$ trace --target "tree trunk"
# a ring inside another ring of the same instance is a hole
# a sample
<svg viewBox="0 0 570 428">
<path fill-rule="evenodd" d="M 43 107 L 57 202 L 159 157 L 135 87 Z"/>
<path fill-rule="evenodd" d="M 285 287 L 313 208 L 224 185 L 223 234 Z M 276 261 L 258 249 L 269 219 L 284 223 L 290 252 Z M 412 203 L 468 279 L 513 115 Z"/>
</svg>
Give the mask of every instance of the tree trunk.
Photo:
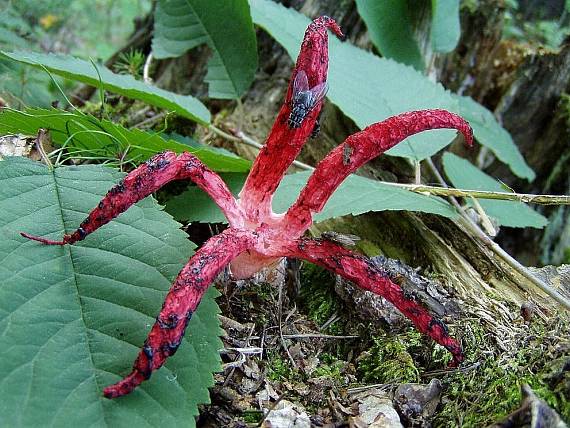
<svg viewBox="0 0 570 428">
<path fill-rule="evenodd" d="M 462 16 L 462 37 L 456 50 L 441 59 L 441 82 L 451 89 L 472 97 L 494 111 L 497 118 L 509 132 L 529 165 L 536 173 L 536 179 L 530 183 L 525 180 L 515 178 L 506 166 L 498 161 L 485 149 L 477 156 L 471 155 L 487 172 L 522 193 L 565 194 L 570 193 L 570 150 L 568 146 L 570 117 L 568 100 L 562 94 L 570 92 L 570 39 L 557 51 L 510 41 L 501 41 L 501 32 L 505 10 L 491 5 L 495 2 L 485 1 L 476 11 L 464 10 Z M 570 263 L 570 255 L 564 253 L 570 246 L 570 212 L 567 207 L 534 207 L 549 219 L 550 225 L 544 230 L 527 228 L 522 231 L 515 229 L 504 229 L 497 238 L 499 243 L 524 264 L 534 265 Z"/>
</svg>

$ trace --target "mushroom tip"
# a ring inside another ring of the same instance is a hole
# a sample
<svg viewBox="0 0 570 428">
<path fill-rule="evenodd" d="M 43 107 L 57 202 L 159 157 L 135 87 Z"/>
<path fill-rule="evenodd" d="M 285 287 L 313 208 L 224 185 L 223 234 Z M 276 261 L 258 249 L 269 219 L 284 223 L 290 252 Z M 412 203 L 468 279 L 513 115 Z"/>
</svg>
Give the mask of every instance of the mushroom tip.
<svg viewBox="0 0 570 428">
<path fill-rule="evenodd" d="M 40 242 L 46 245 L 59 245 L 61 246 L 66 244 L 67 243 L 65 240 L 61 241 L 55 241 L 40 237 L 32 235 L 29 234 L 24 232 L 20 232 L 20 235 L 25 238 L 36 241 Z"/>
<path fill-rule="evenodd" d="M 334 18 L 332 18 L 326 15 L 321 15 L 323 16 L 318 17 L 313 20 L 313 24 L 319 26 L 323 26 L 329 29 L 343 42 L 346 38 L 346 37 L 337 23 Z"/>
</svg>

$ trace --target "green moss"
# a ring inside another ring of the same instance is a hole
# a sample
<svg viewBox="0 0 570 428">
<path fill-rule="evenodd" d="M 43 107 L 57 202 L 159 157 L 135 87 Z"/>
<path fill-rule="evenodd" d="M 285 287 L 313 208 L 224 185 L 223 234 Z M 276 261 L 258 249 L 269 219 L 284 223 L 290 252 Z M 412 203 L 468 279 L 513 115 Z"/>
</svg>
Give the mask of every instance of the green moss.
<svg viewBox="0 0 570 428">
<path fill-rule="evenodd" d="M 311 377 L 326 377 L 336 382 L 340 382 L 344 379 L 341 373 L 347 362 L 339 360 L 331 354 L 327 353 L 322 353 L 320 356 L 320 362 L 319 366 L 315 369 L 311 375 Z"/>
<path fill-rule="evenodd" d="M 315 322 L 318 326 L 322 326 L 332 315 L 340 310 L 340 304 L 334 290 L 334 277 L 326 270 L 313 264 L 305 263 L 301 272 L 301 283 L 302 283 L 300 304 L 306 311 L 310 319 Z M 324 332 L 331 334 L 338 334 L 342 333 L 342 327 L 337 321 L 329 326 Z"/>
<path fill-rule="evenodd" d="M 419 372 L 410 354 L 409 350 L 414 347 L 420 346 L 421 342 L 420 334 L 414 330 L 410 330 L 410 332 L 404 335 L 392 336 L 381 336 L 373 338 L 374 345 L 360 359 L 357 370 L 360 376 L 364 382 L 385 383 L 410 383 L 419 382 Z"/>
<path fill-rule="evenodd" d="M 264 301 L 270 301 L 274 290 L 272 285 L 268 283 L 264 282 L 254 283 L 254 284 L 250 286 L 251 292 L 255 295 L 257 299 Z"/>
<path fill-rule="evenodd" d="M 268 369 L 267 378 L 272 381 L 279 382 L 286 380 L 290 380 L 297 376 L 297 371 L 292 368 L 291 367 L 289 362 L 283 359 L 277 354 L 272 353 L 269 355 L 269 359 L 267 367 Z"/>
<path fill-rule="evenodd" d="M 247 410 L 242 413 L 242 421 L 248 424 L 258 424 L 262 421 L 263 417 L 263 413 L 261 411 L 257 410 Z"/>
<path fill-rule="evenodd" d="M 488 336 L 482 335 L 484 331 L 480 326 L 475 327 L 465 336 L 467 361 L 463 366 L 472 369 L 450 373 L 442 379 L 445 387 L 445 397 L 443 406 L 436 416 L 434 426 L 451 426 L 474 427 L 487 426 L 500 420 L 520 406 L 521 398 L 520 388 L 524 383 L 529 384 L 536 394 L 559 412 L 563 419 L 570 420 L 570 374 L 566 373 L 553 384 L 552 373 L 556 361 L 565 362 L 570 358 L 570 352 L 566 346 L 553 347 L 551 342 L 560 340 L 561 336 L 553 339 L 552 328 L 536 322 L 524 338 L 519 341 L 521 347 L 513 354 L 488 354 L 484 356 L 481 351 L 497 348 L 486 342 Z M 568 331 L 568 321 L 563 321 L 555 328 L 562 332 Z M 549 349 L 558 349 L 553 354 Z M 544 346 L 550 341 L 550 346 Z"/>
</svg>

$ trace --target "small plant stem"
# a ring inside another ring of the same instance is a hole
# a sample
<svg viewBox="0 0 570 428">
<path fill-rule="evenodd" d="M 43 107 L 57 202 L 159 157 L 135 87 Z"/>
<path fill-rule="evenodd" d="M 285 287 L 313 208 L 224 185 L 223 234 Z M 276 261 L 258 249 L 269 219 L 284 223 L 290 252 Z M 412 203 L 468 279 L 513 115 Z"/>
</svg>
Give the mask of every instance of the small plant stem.
<svg viewBox="0 0 570 428">
<path fill-rule="evenodd" d="M 570 301 L 561 295 L 554 289 L 531 273 L 528 269 L 511 256 L 488 236 L 466 215 L 457 201 L 453 196 L 449 196 L 450 201 L 458 210 L 461 214 L 461 222 L 473 235 L 481 240 L 483 244 L 489 248 L 504 261 L 514 270 L 526 278 L 548 295 L 563 306 L 566 310 L 570 310 Z M 447 186 L 447 184 L 429 157 L 427 164 L 442 186 Z"/>
<path fill-rule="evenodd" d="M 405 189 L 416 193 L 433 195 L 437 196 L 454 197 L 471 197 L 479 199 L 507 200 L 528 203 L 532 203 L 542 205 L 570 205 L 570 196 L 566 195 L 545 195 L 525 194 L 505 192 L 484 191 L 474 190 L 460 189 L 448 187 L 442 187 L 423 185 L 415 185 L 386 182 L 381 183 Z"/>
<path fill-rule="evenodd" d="M 149 74 L 150 68 L 153 58 L 153 56 L 151 52 L 147 57 L 143 68 L 143 81 L 148 84 L 152 84 L 152 78 L 150 78 Z"/>
<path fill-rule="evenodd" d="M 491 221 L 481 205 L 476 198 L 471 196 L 470 199 L 474 206 L 481 219 L 481 224 L 489 236 L 494 237 L 497 235 L 497 231 L 493 225 Z"/>
<path fill-rule="evenodd" d="M 239 131 L 234 135 L 229 134 L 213 125 L 209 125 L 208 128 L 210 130 L 221 137 L 227 139 L 227 140 L 245 144 L 255 148 L 259 150 L 263 147 L 263 145 L 254 140 L 243 133 L 244 132 Z M 293 161 L 293 165 L 301 169 L 308 170 L 314 170 L 313 166 L 297 161 Z"/>
<path fill-rule="evenodd" d="M 415 185 L 421 185 L 421 161 L 417 160 L 414 161 L 415 181 Z"/>
<path fill-rule="evenodd" d="M 44 149 L 44 143 L 50 142 L 50 137 L 49 133 L 46 129 L 40 128 L 35 141 L 38 152 L 43 161 L 51 172 L 53 169 L 53 165 Z"/>
<path fill-rule="evenodd" d="M 99 69 L 94 60 L 90 57 L 88 58 L 95 69 L 95 70 L 98 76 L 99 83 L 98 87 L 101 100 L 100 113 L 100 119 L 103 119 L 104 114 L 105 110 L 105 91 L 103 85 L 102 79 L 100 74 Z"/>
</svg>

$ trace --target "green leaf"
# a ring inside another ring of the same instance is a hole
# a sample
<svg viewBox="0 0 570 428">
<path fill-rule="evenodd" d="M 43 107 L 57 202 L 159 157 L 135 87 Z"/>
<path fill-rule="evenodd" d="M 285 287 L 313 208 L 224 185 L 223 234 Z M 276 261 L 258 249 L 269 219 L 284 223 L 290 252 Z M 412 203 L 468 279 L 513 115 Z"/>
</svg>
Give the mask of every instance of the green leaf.
<svg viewBox="0 0 570 428">
<path fill-rule="evenodd" d="M 366 24 L 371 40 L 383 56 L 411 66 L 420 71 L 424 70 L 425 66 L 423 57 L 417 41 L 414 37 L 414 30 L 409 13 L 409 5 L 408 1 L 396 0 L 372 1 L 362 0 L 356 0 L 358 12 Z"/>
<path fill-rule="evenodd" d="M 220 369 L 218 350 L 222 347 L 214 288 L 208 292 L 191 321 L 185 338 L 176 355 L 130 395 L 119 400 L 103 399 L 102 389 L 130 372 L 132 364 L 158 312 L 171 282 L 192 253 L 192 245 L 176 223 L 149 197 L 79 243 L 71 246 L 45 246 L 21 237 L 18 232 L 23 231 L 55 239 L 75 229 L 111 186 L 120 179 L 121 174 L 101 166 L 64 167 L 50 171 L 43 165 L 21 158 L 8 158 L 0 163 L 0 294 L 0 418 L 2 426 L 193 426 L 198 404 L 209 401 L 208 387 L 214 383 L 212 373 Z"/>
<path fill-rule="evenodd" d="M 398 210 L 415 211 L 436 214 L 451 218 L 456 218 L 456 212 L 447 202 L 437 197 L 420 195 L 412 192 L 360 176 L 351 175 L 343 183 L 327 203 L 323 211 L 314 217 L 317 222 L 350 214 L 357 215 L 372 211 Z M 225 222 L 224 216 L 214 203 L 198 187 L 192 187 L 180 195 L 173 198 L 167 203 L 166 210 L 178 220 L 208 222 Z M 286 175 L 280 185 L 273 199 L 273 208 L 275 212 L 280 213 L 285 212 L 293 203 L 306 183 L 311 172 L 306 172 Z M 238 194 L 246 178 L 243 174 L 225 174 L 224 179 L 234 194 Z"/>
<path fill-rule="evenodd" d="M 189 189 L 179 195 L 172 198 L 167 201 L 165 209 L 172 216 L 179 221 L 195 221 L 207 223 L 227 223 L 227 220 L 219 208 L 208 195 L 196 186 L 191 186 Z M 234 196 L 237 196 L 246 180 L 246 174 L 231 173 L 221 174 L 225 183 L 227 184 Z"/>
<path fill-rule="evenodd" d="M 45 74 L 10 60 L 0 57 L 0 92 L 9 105 L 16 106 L 23 105 L 31 105 L 49 107 L 54 100 L 62 97 L 58 94 L 50 93 L 51 79 Z"/>
<path fill-rule="evenodd" d="M 375 211 L 400 210 L 430 213 L 452 218 L 456 217 L 456 212 L 452 206 L 442 199 L 438 197 L 420 195 L 397 187 L 353 174 L 342 183 L 330 199 L 321 213 L 315 215 L 314 219 L 318 222 L 331 218 L 347 215 L 358 215 L 366 212 Z M 276 212 L 285 212 L 293 202 L 308 179 L 310 173 L 309 171 L 286 176 L 276 192 L 273 205 Z"/>
<path fill-rule="evenodd" d="M 329 87 L 328 98 L 334 103 L 361 128 L 403 112 L 428 108 L 443 108 L 461 115 L 459 100 L 439 84 L 433 83 L 413 68 L 385 58 L 381 58 L 347 43 L 342 43 L 332 36 L 330 46 Z M 268 31 L 288 52 L 292 58 L 296 58 L 305 29 L 310 20 L 299 13 L 269 0 L 250 0 L 254 22 Z M 388 151 L 389 155 L 406 157 L 419 160 L 429 157 L 450 143 L 455 133 L 448 130 L 418 134 Z M 479 142 L 493 150 L 495 145 L 494 123 L 485 123 L 475 129 L 475 136 Z"/>
<path fill-rule="evenodd" d="M 208 72 L 205 79 L 209 84 L 209 95 L 213 98 L 238 98 L 251 86 L 258 63 L 256 37 L 247 0 L 160 0 L 156 8 L 154 34 L 152 45 L 153 53 L 156 58 L 177 57 L 196 46 L 206 43 L 214 54 L 208 64 Z"/>
<path fill-rule="evenodd" d="M 250 162 L 228 152 L 222 152 L 201 144 L 196 143 L 189 145 L 170 139 L 164 139 L 161 135 L 147 132 L 136 129 L 128 129 L 107 120 L 99 120 L 92 116 L 84 115 L 52 109 L 28 109 L 24 112 L 6 109 L 0 112 L 0 134 L 16 133 L 31 136 L 37 135 L 38 129 L 43 128 L 50 130 L 50 134 L 53 142 L 59 145 L 65 144 L 71 155 L 75 154 L 82 157 L 95 156 L 104 159 L 117 160 L 120 156 L 125 161 L 142 162 L 157 153 L 167 150 L 171 150 L 180 153 L 187 151 L 194 154 L 210 168 L 217 171 L 242 172 L 250 170 Z"/>
<path fill-rule="evenodd" d="M 90 62 L 73 57 L 20 51 L 12 52 L 1 51 L 0 54 L 15 61 L 28 64 L 40 69 L 44 67 L 52 73 L 63 77 L 81 82 L 116 93 L 133 99 L 137 99 L 151 105 L 173 111 L 180 115 L 195 121 L 206 126 L 210 121 L 210 113 L 202 103 L 194 97 L 180 95 L 149 85 L 135 79 L 129 75 L 117 75 L 100 63 L 97 68 Z"/>
<path fill-rule="evenodd" d="M 468 161 L 457 156 L 451 153 L 445 153 L 443 156 L 444 171 L 455 187 L 472 190 L 480 190 L 504 192 L 503 185 L 498 181 L 478 169 Z M 487 215 L 496 219 L 502 226 L 517 227 L 528 227 L 541 228 L 545 226 L 548 222 L 546 218 L 532 209 L 527 205 L 521 202 L 479 199 L 479 202 Z"/>
<path fill-rule="evenodd" d="M 460 25 L 459 0 L 432 0 L 432 12 L 431 33 L 430 35 L 432 47 L 435 52 L 440 52 L 445 53 L 450 52 L 455 49 L 460 37 Z"/>
<path fill-rule="evenodd" d="M 479 141 L 493 152 L 499 160 L 508 165 L 513 173 L 519 177 L 532 181 L 535 177 L 534 171 L 529 167 L 509 133 L 505 129 L 501 127 L 492 113 L 487 109 L 473 100 L 472 98 L 464 96 L 454 95 L 459 105 L 459 114 L 465 118 L 471 125 L 476 136 Z"/>
</svg>

